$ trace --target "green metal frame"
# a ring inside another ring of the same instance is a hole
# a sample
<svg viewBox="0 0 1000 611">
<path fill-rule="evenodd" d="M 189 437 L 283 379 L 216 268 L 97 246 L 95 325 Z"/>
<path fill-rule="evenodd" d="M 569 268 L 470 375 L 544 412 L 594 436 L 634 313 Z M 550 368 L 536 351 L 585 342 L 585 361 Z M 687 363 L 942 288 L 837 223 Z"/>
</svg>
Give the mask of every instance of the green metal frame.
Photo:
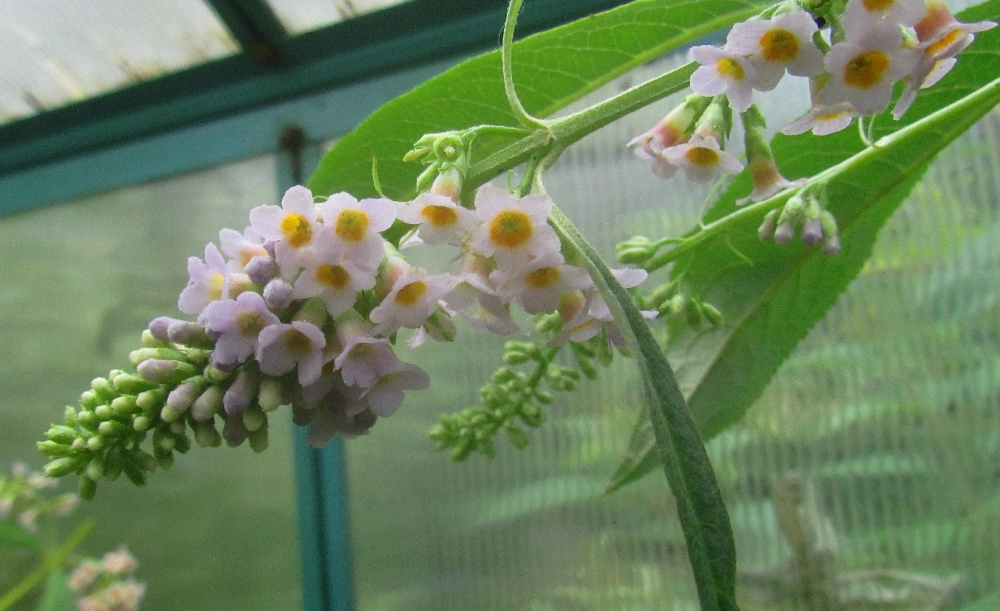
<svg viewBox="0 0 1000 611">
<path fill-rule="evenodd" d="M 160 179 L 250 157 L 278 152 L 278 136 L 288 125 L 303 129 L 307 142 L 301 161 L 307 171 L 319 160 L 321 142 L 346 133 L 377 107 L 453 64 L 460 54 L 496 45 L 506 6 L 505 0 L 419 0 L 298 36 L 289 36 L 264 0 L 208 0 L 243 48 L 242 53 L 0 127 L 0 215 L 11 214 L 115 188 Z M 338 438 L 319 451 L 305 445 L 303 430 L 296 431 L 295 456 L 305 611 L 351 611 L 355 606 L 352 584 L 344 446 Z M 519 33 L 528 33 L 622 3 L 626 0 L 531 0 L 519 18 Z M 277 178 L 280 192 L 294 183 L 295 171 L 282 156 Z"/>
</svg>

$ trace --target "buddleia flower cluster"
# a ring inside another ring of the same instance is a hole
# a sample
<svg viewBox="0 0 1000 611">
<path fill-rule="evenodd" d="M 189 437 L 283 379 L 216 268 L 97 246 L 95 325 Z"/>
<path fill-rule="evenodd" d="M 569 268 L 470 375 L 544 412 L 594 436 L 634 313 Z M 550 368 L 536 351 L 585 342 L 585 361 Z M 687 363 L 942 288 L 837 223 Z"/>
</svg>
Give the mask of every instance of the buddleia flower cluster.
<svg viewBox="0 0 1000 611">
<path fill-rule="evenodd" d="M 44 473 L 30 470 L 24 463 L 15 463 L 9 476 L 0 476 L 0 523 L 11 521 L 26 532 L 33 533 L 37 532 L 39 521 L 51 517 L 65 517 L 75 509 L 79 502 L 79 497 L 73 493 L 54 494 L 53 490 L 57 487 L 57 481 L 48 477 Z"/>
<path fill-rule="evenodd" d="M 68 577 L 67 585 L 77 598 L 77 608 L 81 611 L 136 611 L 145 592 L 146 586 L 132 577 L 138 566 L 138 562 L 123 546 L 116 550 L 106 554 L 100 559 L 83 559 Z"/>
<path fill-rule="evenodd" d="M 747 161 L 753 183 L 753 192 L 736 204 L 766 200 L 783 189 L 802 185 L 801 181 L 789 181 L 780 175 L 763 131 L 764 119 L 753 103 L 754 91 L 772 91 L 786 74 L 810 79 L 811 108 L 807 114 L 781 131 L 793 135 L 810 131 L 819 136 L 843 130 L 855 119 L 883 113 L 891 103 L 894 83 L 902 81 L 905 85 L 891 112 L 898 121 L 913 102 L 919 90 L 934 85 L 954 66 L 957 54 L 973 42 L 975 33 L 995 27 L 994 22 L 960 23 L 940 0 L 851 0 L 844 2 L 808 3 L 786 2 L 732 28 L 722 48 L 706 45 L 693 47 L 689 55 L 700 65 L 691 75 L 692 94 L 649 131 L 630 141 L 638 156 L 652 160 L 654 173 L 668 179 L 680 170 L 690 179 L 706 183 L 720 173 L 738 174 L 744 165 L 723 149 L 730 132 L 732 111 L 740 112 L 745 132 Z M 814 215 L 808 232 L 799 220 L 805 242 L 824 242 L 824 253 L 835 254 L 839 249 L 834 222 L 819 223 L 819 215 Z M 796 214 L 788 214 L 783 220 L 773 219 L 762 228 L 762 236 L 784 242 Z"/>
<path fill-rule="evenodd" d="M 394 350 L 399 333 L 409 333 L 407 343 L 415 349 L 428 340 L 451 341 L 456 335 L 456 318 L 503 336 L 522 331 L 511 310 L 516 305 L 529 315 L 558 314 L 564 322 L 551 344 L 588 340 L 600 334 L 618 345 L 625 343 L 606 304 L 584 268 L 566 262 L 559 239 L 547 222 L 553 201 L 545 194 L 516 195 L 491 183 L 482 186 L 461 206 L 464 166 L 453 159 L 431 164 L 435 175 L 428 189 L 407 203 L 383 198 L 357 199 L 345 192 L 319 200 L 304 186 L 291 187 L 278 205 L 264 205 L 249 212 L 250 225 L 241 232 L 226 228 L 219 233 L 220 245 L 207 244 L 204 257 L 188 260 L 189 280 L 178 299 L 178 309 L 195 320 L 166 317 L 154 319 L 142 336 L 143 347 L 129 354 L 135 372 L 114 370 L 81 396 L 79 408 L 67 407 L 65 424 L 52 427 L 39 447 L 54 459 L 45 469 L 51 477 L 80 473 L 83 497 L 92 497 L 98 478 L 115 479 L 122 472 L 137 485 L 145 482 L 148 471 L 172 466 L 175 452 L 187 452 L 193 439 L 202 446 L 249 444 L 257 452 L 267 447 L 268 414 L 289 404 L 296 424 L 310 427 L 307 442 L 320 447 L 335 435 L 350 437 L 366 434 L 378 419 L 392 416 L 404 400 L 404 391 L 425 389 L 431 380 L 419 366 L 401 361 Z M 438 274 L 410 264 L 400 251 L 431 247 L 451 249 L 453 269 Z M 647 277 L 643 270 L 617 270 L 625 286 L 635 286 Z M 399 249 L 381 235 L 394 226 L 405 231 Z M 455 157 L 454 147 L 446 146 L 443 154 Z"/>
</svg>

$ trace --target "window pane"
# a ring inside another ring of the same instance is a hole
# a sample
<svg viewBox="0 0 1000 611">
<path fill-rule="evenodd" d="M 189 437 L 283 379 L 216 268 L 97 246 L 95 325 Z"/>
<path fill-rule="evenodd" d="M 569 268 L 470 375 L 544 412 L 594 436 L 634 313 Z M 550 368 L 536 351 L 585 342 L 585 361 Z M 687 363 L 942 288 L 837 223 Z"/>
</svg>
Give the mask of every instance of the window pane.
<svg viewBox="0 0 1000 611">
<path fill-rule="evenodd" d="M 319 3 L 314 0 L 268 0 L 273 9 L 287 30 L 294 35 L 306 31 L 312 30 L 384 8 L 404 3 L 410 0 L 327 0 Z"/>
<path fill-rule="evenodd" d="M 177 295 L 187 282 L 186 258 L 203 255 L 205 243 L 217 239 L 220 227 L 244 228 L 251 207 L 276 201 L 275 163 L 269 156 L 165 181 L 133 187 L 0 220 L 0 257 L 6 263 L 0 272 L 0 389 L 0 467 L 6 470 L 12 461 L 22 460 L 39 469 L 44 462 L 34 445 L 51 422 L 61 420 L 62 406 L 74 403 L 93 378 L 127 364 L 126 354 L 139 346 L 139 334 L 152 317 L 177 314 Z M 138 491 L 126 480 L 100 483 L 95 501 L 81 505 L 76 515 L 96 517 L 97 527 L 81 548 L 85 554 L 102 554 L 124 543 L 139 559 L 138 578 L 148 583 L 144 611 L 294 609 L 301 606 L 294 482 L 289 418 L 274 417 L 270 426 L 270 450 L 256 455 L 249 448 L 204 450 L 196 446 L 186 455 L 178 455 L 172 470 L 155 472 L 147 488 Z M 62 483 L 64 490 L 75 486 L 75 476 Z"/>
<path fill-rule="evenodd" d="M 71 2 L 24 2 L 20 0 L 0 0 L 0 112 L 0 123 L 26 116 L 234 53 L 238 47 L 216 15 L 203 0 L 175 0 L 168 2 L 153 0 L 75 0 Z"/>
</svg>

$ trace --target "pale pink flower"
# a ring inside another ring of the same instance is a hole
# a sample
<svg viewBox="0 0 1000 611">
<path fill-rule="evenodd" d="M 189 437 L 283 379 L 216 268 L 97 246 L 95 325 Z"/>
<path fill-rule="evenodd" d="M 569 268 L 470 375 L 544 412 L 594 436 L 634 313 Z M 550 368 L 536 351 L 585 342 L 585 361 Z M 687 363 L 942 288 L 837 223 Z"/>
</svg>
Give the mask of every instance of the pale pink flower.
<svg viewBox="0 0 1000 611">
<path fill-rule="evenodd" d="M 303 186 L 294 186 L 286 191 L 282 199 L 280 208 L 276 206 L 260 206 L 250 211 L 251 227 L 266 240 L 274 241 L 275 258 L 284 276 L 289 278 L 294 277 L 299 268 L 295 257 L 299 250 L 310 245 L 317 227 L 317 211 L 311 191 Z"/>
<path fill-rule="evenodd" d="M 105 571 L 113 575 L 126 575 L 135 571 L 138 565 L 137 560 L 128 551 L 123 545 L 113 552 L 108 552 L 102 557 L 101 565 Z"/>
<path fill-rule="evenodd" d="M 681 104 L 676 107 L 651 129 L 631 140 L 628 144 L 638 157 L 653 160 L 653 173 L 662 178 L 670 178 L 675 174 L 677 168 L 669 163 L 661 154 L 665 149 L 687 141 L 696 122 L 710 102 L 711 98 L 697 95 L 687 96 Z"/>
<path fill-rule="evenodd" d="M 854 30 L 863 29 L 880 22 L 889 25 L 897 25 L 912 26 L 920 21 L 927 13 L 927 7 L 924 0 L 849 0 L 842 18 L 842 22 L 850 37 L 850 32 Z"/>
<path fill-rule="evenodd" d="M 401 362 L 399 362 L 380 375 L 375 384 L 365 389 L 361 395 L 373 412 L 380 417 L 388 417 L 395 413 L 404 400 L 404 390 L 423 390 L 429 386 L 430 379 L 428 374 L 418 366 Z"/>
<path fill-rule="evenodd" d="M 83 560 L 69 576 L 67 584 L 70 589 L 74 592 L 79 593 L 92 583 L 101 572 L 101 564 L 92 560 Z"/>
<path fill-rule="evenodd" d="M 336 368 L 340 373 L 344 383 L 350 386 L 368 388 L 375 384 L 380 376 L 396 367 L 399 361 L 387 339 L 374 337 L 370 326 L 362 320 L 347 320 L 337 324 L 337 337 L 342 349 L 333 362 Z"/>
<path fill-rule="evenodd" d="M 243 362 L 257 349 L 260 332 L 266 327 L 280 322 L 277 316 L 271 312 L 260 295 L 250 290 L 241 294 L 234 300 L 222 300 L 211 303 L 204 310 L 203 318 L 207 330 L 217 336 L 215 347 L 213 351 L 213 361 L 222 365 L 230 365 Z"/>
<path fill-rule="evenodd" d="M 253 257 L 269 257 L 269 254 L 262 244 L 262 237 L 251 227 L 247 227 L 243 234 L 231 229 L 222 229 L 219 234 L 222 252 L 231 259 L 226 263 L 229 270 L 235 272 L 242 272 Z"/>
<path fill-rule="evenodd" d="M 398 218 L 407 223 L 419 226 L 416 235 L 423 243 L 430 245 L 448 244 L 459 246 L 465 233 L 478 222 L 477 213 L 458 205 L 447 196 L 422 193 L 413 201 L 402 205 L 397 212 Z"/>
<path fill-rule="evenodd" d="M 686 177 L 691 180 L 704 183 L 712 179 L 719 171 L 729 174 L 737 174 L 743 169 L 743 165 L 730 154 L 722 150 L 717 140 L 713 138 L 705 138 L 695 135 L 686 143 L 669 148 L 663 152 L 666 159 L 672 164 L 683 170 Z"/>
<path fill-rule="evenodd" d="M 353 260 L 344 258 L 342 244 L 326 231 L 316 236 L 314 246 L 300 254 L 299 261 L 304 267 L 295 282 L 292 295 L 293 299 L 303 299 L 319 295 L 323 301 L 329 314 L 335 318 L 353 307 L 358 291 L 372 289 L 376 283 L 376 272 L 374 268 L 366 268 L 355 264 Z"/>
<path fill-rule="evenodd" d="M 330 196 L 322 206 L 323 224 L 343 246 L 345 256 L 360 268 L 374 269 L 378 267 L 384 256 L 384 245 L 380 233 L 390 227 L 395 219 L 395 203 L 388 199 L 363 199 L 359 201 L 345 191 Z"/>
<path fill-rule="evenodd" d="M 390 292 L 377 307 L 371 311 L 369 318 L 376 325 L 373 334 L 387 336 L 402 327 L 413 329 L 419 328 L 438 306 L 438 301 L 450 293 L 457 283 L 457 278 L 448 274 L 429 275 L 425 269 L 410 266 L 393 284 Z"/>
<path fill-rule="evenodd" d="M 615 346 L 625 346 L 625 340 L 604 298 L 595 289 L 587 292 L 586 302 L 577 315 L 563 325 L 563 329 L 548 342 L 548 346 L 557 346 L 569 341 L 580 342 L 589 340 L 598 334 L 602 329 L 606 331 L 609 343 Z M 642 283 L 649 275 L 644 269 L 622 268 L 611 270 L 615 277 L 624 288 L 632 288 Z M 654 311 L 641 311 L 642 315 L 648 319 L 655 318 L 658 312 Z"/>
<path fill-rule="evenodd" d="M 192 256 L 188 260 L 188 266 L 189 280 L 187 285 L 182 291 L 178 300 L 178 309 L 184 313 L 198 315 L 210 302 L 229 297 L 228 277 L 230 273 L 226 266 L 226 262 L 214 243 L 208 243 L 205 249 L 205 261 Z"/>
<path fill-rule="evenodd" d="M 559 253 L 546 253 L 507 271 L 496 271 L 491 274 L 490 278 L 496 285 L 501 296 L 508 300 L 517 299 L 528 314 L 550 313 L 555 311 L 563 292 L 591 287 L 592 283 L 588 274 L 583 268 L 565 265 L 564 257 Z"/>
<path fill-rule="evenodd" d="M 919 50 L 900 48 L 902 41 L 902 33 L 897 25 L 876 23 L 843 42 L 835 44 L 826 54 L 825 67 L 831 76 L 817 96 L 823 105 L 830 106 L 848 101 L 860 115 L 867 116 L 877 114 L 885 110 L 891 100 L 893 83 L 912 72 L 919 58 Z"/>
<path fill-rule="evenodd" d="M 708 45 L 700 45 L 692 48 L 689 53 L 691 58 L 702 65 L 691 75 L 691 89 L 697 93 L 707 96 L 713 96 L 725 93 L 732 108 L 740 113 L 746 111 L 752 103 L 752 94 L 757 82 L 756 71 L 747 58 L 727 50 Z"/>
<path fill-rule="evenodd" d="M 754 88 L 764 92 L 775 88 L 786 71 L 793 76 L 812 76 L 823 71 L 823 54 L 811 40 L 818 28 L 810 14 L 800 10 L 780 14 L 766 20 L 752 20 L 735 24 L 727 37 L 726 49 L 736 54 L 746 56 L 756 71 L 757 79 Z"/>
<path fill-rule="evenodd" d="M 321 330 L 314 324 L 302 321 L 293 321 L 289 324 L 275 324 L 265 327 L 260 333 L 256 356 L 262 372 L 267 375 L 280 376 L 298 366 L 298 380 L 301 385 L 309 385 L 319 378 L 323 361 L 323 349 L 327 342 Z"/>
<path fill-rule="evenodd" d="M 476 192 L 475 205 L 482 222 L 472 230 L 469 245 L 470 250 L 485 257 L 493 256 L 500 265 L 507 265 L 549 252 L 557 251 L 561 248 L 558 238 L 546 221 L 553 204 L 548 194 L 530 194 L 520 199 L 505 189 L 487 182 Z"/>
</svg>

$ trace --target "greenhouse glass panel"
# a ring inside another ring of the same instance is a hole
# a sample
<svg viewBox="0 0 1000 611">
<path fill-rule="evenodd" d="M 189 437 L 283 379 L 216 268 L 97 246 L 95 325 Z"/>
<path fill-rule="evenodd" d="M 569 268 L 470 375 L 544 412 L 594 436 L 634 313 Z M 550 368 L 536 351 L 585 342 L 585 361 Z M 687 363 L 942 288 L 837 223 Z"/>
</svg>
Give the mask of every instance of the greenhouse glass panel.
<svg viewBox="0 0 1000 611">
<path fill-rule="evenodd" d="M 276 198 L 275 159 L 262 157 L 168 180 L 123 189 L 6 218 L 0 224 L 0 250 L 5 263 L 0 281 L 0 432 L 0 466 L 6 473 L 13 462 L 23 461 L 36 470 L 44 463 L 34 444 L 37 433 L 62 416 L 56 406 L 73 404 L 92 379 L 122 365 L 151 318 L 176 311 L 178 294 L 188 280 L 185 263 L 190 255 L 201 255 L 207 241 L 217 240 L 220 227 L 244 226 L 248 210 Z M 65 523 L 94 518 L 98 524 L 78 552 L 97 557 L 124 544 L 139 560 L 137 578 L 148 585 L 142 608 L 147 611 L 190 610 L 252 611 L 301 608 L 291 425 L 287 418 L 274 418 L 270 430 L 270 449 L 255 455 L 248 446 L 216 452 L 194 447 L 187 455 L 177 455 L 172 469 L 155 473 L 156 484 L 140 492 L 122 476 L 118 482 L 103 482 L 94 501 L 80 506 Z M 18 556 L 6 548 L 2 558 L 16 566 L 0 566 L 0 591 L 5 592 L 32 567 L 17 566 Z M 24 599 L 16 609 L 34 609 L 37 600 Z M 60 486 L 70 492 L 75 481 Z"/>
<path fill-rule="evenodd" d="M 270 5 L 285 27 L 292 35 L 316 29 L 381 9 L 401 4 L 411 0 L 268 0 Z"/>
<path fill-rule="evenodd" d="M 1000 116 L 994 112 L 948 148 L 884 229 L 870 262 L 826 317 L 797 348 L 744 420 L 708 443 L 731 514 L 740 558 L 739 595 L 743 611 L 933 611 L 957 608 L 994 590 L 1000 576 L 1000 528 L 997 521 L 1000 371 L 998 357 L 1000 209 L 1000 171 L 988 152 L 1000 145 Z M 431 389 L 411 395 L 389 423 L 346 445 L 356 594 L 359 611 L 559 610 L 620 611 L 698 608 L 676 510 L 661 470 L 608 496 L 603 493 L 622 458 L 635 421 L 642 414 L 640 381 L 631 361 L 621 357 L 594 382 L 584 380 L 575 393 L 557 393 L 541 428 L 528 431 L 528 449 L 517 452 L 501 433 L 492 462 L 477 454 L 456 465 L 444 453 L 434 454 L 427 433 L 441 414 L 477 404 L 479 388 L 500 364 L 503 339 L 465 327 L 454 345 L 430 344 L 399 357 L 429 370 Z M 605 256 L 612 257 L 614 244 L 636 234 L 676 237 L 696 223 L 711 186 L 658 178 L 624 144 L 659 120 L 680 99 L 674 98 L 612 124 L 571 148 L 545 177 L 554 200 Z M 804 82 L 763 98 L 773 134 L 809 105 Z M 591 104 L 678 65 L 666 58 L 646 66 L 604 88 L 590 99 Z"/>
<path fill-rule="evenodd" d="M 71 2 L 25 2 L 17 0 L 0 0 L 0 84 L 0 123 L 31 115 L 238 52 L 238 46 L 214 12 L 201 0 L 174 0 L 170 2 L 151 0 L 75 0 Z"/>
</svg>

